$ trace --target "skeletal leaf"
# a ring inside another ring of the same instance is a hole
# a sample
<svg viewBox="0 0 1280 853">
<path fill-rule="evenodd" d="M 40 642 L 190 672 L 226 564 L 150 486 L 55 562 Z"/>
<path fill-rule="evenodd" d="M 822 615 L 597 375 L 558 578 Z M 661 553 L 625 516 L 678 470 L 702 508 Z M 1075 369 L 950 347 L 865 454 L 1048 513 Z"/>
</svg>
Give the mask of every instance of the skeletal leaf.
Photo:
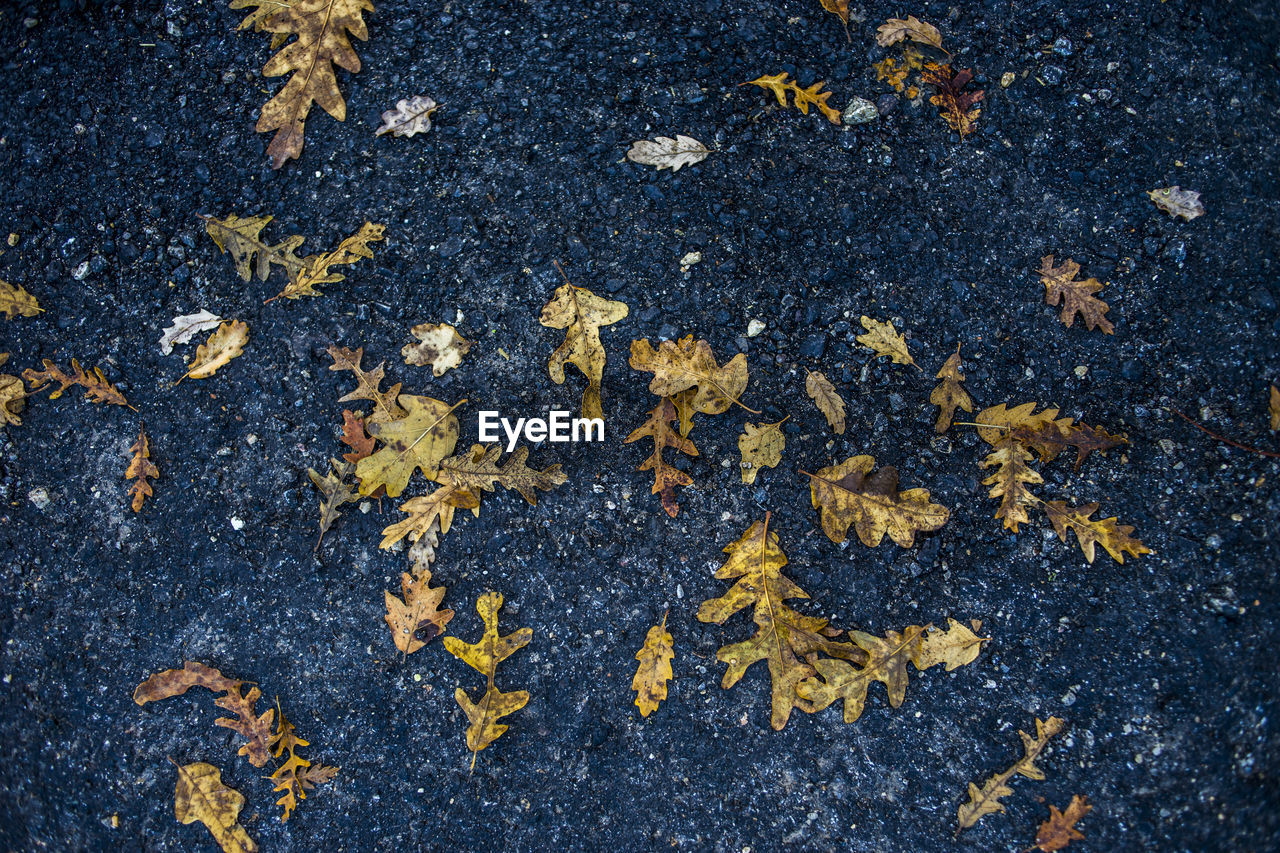
<svg viewBox="0 0 1280 853">
<path fill-rule="evenodd" d="M 984 90 L 966 91 L 966 87 L 972 80 L 974 75 L 970 69 L 953 72 L 950 65 L 940 65 L 928 63 L 922 78 L 937 89 L 937 93 L 929 101 L 938 107 L 942 116 L 949 126 L 959 134 L 962 140 L 975 131 L 981 109 L 978 105 L 984 98 Z"/>
<path fill-rule="evenodd" d="M 1030 491 L 1029 486 L 1044 483 L 1042 476 L 1028 466 L 1033 457 L 1020 442 L 1011 436 L 997 442 L 993 451 L 979 465 L 983 468 L 996 468 L 995 472 L 982 482 L 991 487 L 989 497 L 1001 499 L 1001 503 L 995 514 L 996 518 L 1002 520 L 1004 528 L 1017 533 L 1019 524 L 1028 522 L 1027 508 L 1037 503 L 1039 499 Z"/>
<path fill-rule="evenodd" d="M 377 368 L 366 372 L 361 366 L 363 348 L 352 350 L 332 345 L 325 350 L 333 360 L 330 371 L 351 371 L 357 382 L 357 388 L 339 399 L 339 403 L 358 400 L 369 400 L 374 404 L 372 413 L 368 419 L 368 423 L 384 423 L 400 419 L 406 414 L 397 401 L 401 385 L 398 383 L 384 392 L 379 389 L 384 376 L 384 365 L 380 364 Z"/>
<path fill-rule="evenodd" d="M 950 427 L 957 407 L 970 414 L 973 410 L 973 400 L 963 386 L 965 377 L 961 372 L 960 344 L 935 376 L 942 381 L 931 391 L 930 402 L 940 408 L 935 427 L 935 432 L 944 433 Z"/>
<path fill-rule="evenodd" d="M 1099 504 L 1095 502 L 1079 507 L 1070 507 L 1061 501 L 1049 501 L 1042 505 L 1061 541 L 1067 543 L 1067 529 L 1074 531 L 1081 550 L 1090 564 L 1094 561 L 1096 545 L 1101 545 L 1116 562 L 1123 564 L 1125 552 L 1135 557 L 1151 552 L 1142 542 L 1131 536 L 1134 530 L 1133 526 L 1117 524 L 1117 517 L 1096 520 L 1089 517 L 1098 509 Z"/>
<path fill-rule="evenodd" d="M 383 443 L 383 447 L 357 463 L 356 473 L 360 481 L 360 495 L 369 496 L 380 486 L 385 486 L 388 497 L 397 497 L 403 492 L 414 470 L 419 469 L 429 479 L 434 479 L 440 461 L 452 454 L 458 437 L 459 423 L 453 411 L 467 400 L 450 405 L 430 397 L 401 394 L 396 400 L 406 413 L 404 417 L 391 421 L 371 421 L 368 425 L 369 434 Z"/>
<path fill-rule="evenodd" d="M 328 530 L 341 514 L 340 510 L 343 505 L 356 502 L 358 498 L 351 480 L 356 466 L 349 462 L 332 459 L 328 475 L 322 476 L 310 467 L 307 472 L 310 480 L 321 495 L 320 512 L 320 536 L 317 542 L 317 548 Z"/>
<path fill-rule="evenodd" d="M 937 28 L 912 16 L 905 19 L 888 18 L 885 23 L 878 27 L 876 39 L 878 45 L 886 47 L 907 39 L 942 50 L 941 35 Z"/>
<path fill-rule="evenodd" d="M 434 376 L 441 376 L 450 369 L 459 365 L 463 356 L 468 353 L 473 343 L 463 338 L 452 325 L 445 323 L 440 324 L 422 323 L 411 328 L 411 334 L 418 339 L 420 343 L 404 345 L 401 351 L 406 364 L 417 366 L 431 366 Z"/>
<path fill-rule="evenodd" d="M 351 448 L 352 452 L 342 454 L 344 461 L 354 464 L 367 457 L 373 453 L 376 443 L 374 439 L 368 435 L 365 426 L 365 420 L 361 413 L 343 409 L 343 431 L 339 441 Z"/>
<path fill-rule="evenodd" d="M 1086 798 L 1079 795 L 1074 795 L 1064 813 L 1050 803 L 1050 817 L 1040 825 L 1036 837 L 1036 847 L 1043 853 L 1055 853 L 1067 847 L 1072 841 L 1084 839 L 1085 835 L 1075 828 L 1075 824 L 1088 814 L 1092 809 Z"/>
<path fill-rule="evenodd" d="M 438 544 L 438 527 L 432 527 L 412 546 L 411 553 L 419 556 L 412 565 L 412 572 L 402 572 L 402 600 L 389 592 L 384 592 L 386 609 L 385 621 L 390 629 L 395 646 L 406 655 L 415 652 L 432 639 L 442 634 L 455 613 L 449 609 L 439 609 L 447 589 L 443 587 L 430 587 L 431 572 L 428 566 L 435 554 L 435 548 Z"/>
<path fill-rule="evenodd" d="M 277 705 L 278 725 L 273 741 L 273 755 L 278 759 L 284 757 L 283 762 L 269 777 L 274 784 L 273 791 L 283 794 L 276 804 L 283 807 L 282 823 L 287 821 L 300 800 L 305 800 L 307 791 L 332 779 L 340 768 L 315 764 L 297 754 L 299 748 L 309 746 L 309 742 L 296 735 L 294 728 Z"/>
<path fill-rule="evenodd" d="M 335 250 L 304 258 L 305 266 L 294 276 L 280 293 L 265 301 L 269 303 L 279 298 L 296 299 L 306 296 L 322 296 L 321 292 L 315 289 L 317 285 L 345 281 L 345 275 L 330 271 L 331 266 L 352 265 L 363 259 L 371 259 L 374 254 L 369 244 L 384 240 L 385 225 L 365 222 L 355 234 L 344 239 Z M 348 0 L 332 0 L 332 2 L 345 2 Z"/>
<path fill-rule="evenodd" d="M 1080 314 L 1089 330 L 1100 329 L 1107 334 L 1114 334 L 1114 326 L 1104 316 L 1109 309 L 1108 304 L 1093 296 L 1104 286 L 1094 278 L 1075 280 L 1080 270 L 1079 264 L 1070 259 L 1065 260 L 1060 266 L 1054 267 L 1054 255 L 1043 256 L 1041 269 L 1037 270 L 1046 289 L 1045 300 L 1049 306 L 1061 305 L 1061 321 L 1069 328 L 1073 325 L 1076 315 Z"/>
<path fill-rule="evenodd" d="M 744 424 L 744 433 L 739 436 L 738 443 L 742 459 L 741 466 L 742 479 L 744 484 L 754 484 L 761 468 L 774 468 L 780 463 L 785 443 L 785 436 L 781 429 L 781 425 L 786 419 L 776 423 Z"/>
<path fill-rule="evenodd" d="M 448 458 L 441 462 L 438 477 L 439 481 L 460 486 L 477 495 L 484 491 L 493 492 L 496 485 L 518 492 L 530 505 L 536 505 L 536 490 L 548 491 L 568 481 L 558 463 L 540 471 L 527 466 L 528 449 L 522 446 L 515 449 L 502 466 L 497 463 L 503 449 L 497 443 L 486 445 L 475 444 L 468 453 Z"/>
<path fill-rule="evenodd" d="M 1201 193 L 1184 189 L 1176 185 L 1170 187 L 1148 191 L 1147 195 L 1159 209 L 1169 214 L 1173 217 L 1181 217 L 1185 221 L 1189 221 L 1205 213 L 1205 208 L 1199 199 Z"/>
<path fill-rule="evenodd" d="M 674 656 L 672 635 L 666 629 L 666 615 L 661 623 L 650 628 L 642 647 L 635 656 L 639 663 L 630 688 L 637 693 L 634 703 L 639 709 L 642 716 L 646 717 L 659 707 L 660 703 L 667 698 L 668 692 L 667 684 L 673 677 L 671 662 Z"/>
<path fill-rule="evenodd" d="M 720 580 L 737 579 L 733 588 L 723 596 L 703 602 L 697 614 L 699 621 L 721 625 L 744 608 L 754 608 L 753 619 L 759 630 L 751 639 L 726 645 L 717 652 L 717 659 L 728 665 L 722 680 L 722 689 L 732 688 L 755 662 L 766 661 L 772 681 L 771 726 L 780 731 L 786 724 L 794 707 L 811 712 L 813 704 L 796 694 L 796 686 L 816 673 L 809 662 L 818 651 L 834 657 L 861 659 L 862 652 L 849 644 L 836 642 L 827 633 L 827 620 L 800 614 L 785 603 L 789 599 L 809 597 L 800 587 L 780 572 L 787 562 L 776 535 L 767 529 L 772 515 L 767 513 L 764 522 L 754 522 L 741 538 L 723 550 L 730 556 L 714 576 Z"/>
<path fill-rule="evenodd" d="M 396 137 L 411 137 L 419 133 L 426 133 L 432 128 L 431 115 L 440 107 L 432 98 L 419 95 L 409 99 L 400 99 L 393 110 L 382 112 L 383 125 L 375 130 L 375 137 L 390 133 Z"/>
<path fill-rule="evenodd" d="M 254 706 L 262 694 L 257 686 L 250 687 L 247 693 L 241 693 L 245 682 L 226 677 L 218 670 L 194 661 L 186 661 L 182 669 L 171 669 L 154 674 L 136 688 L 133 697 L 136 704 L 143 706 L 150 702 L 182 695 L 193 687 L 203 687 L 219 694 L 214 705 L 237 715 L 233 718 L 221 717 L 214 720 L 215 724 L 229 729 L 246 738 L 248 742 L 241 746 L 237 754 L 246 756 L 254 767 L 263 767 L 269 759 L 269 747 L 274 737 L 272 731 L 275 709 L 269 709 L 259 717 Z"/>
<path fill-rule="evenodd" d="M 647 338 L 631 342 L 629 363 L 633 369 L 655 374 L 648 387 L 652 394 L 669 398 L 688 389 L 696 389 L 689 403 L 694 411 L 705 414 L 721 414 L 735 404 L 754 414 L 760 414 L 745 406 L 739 399 L 746 387 L 748 379 L 747 355 L 739 353 L 723 366 L 718 366 L 709 343 L 704 340 L 694 341 L 691 334 L 677 341 L 663 340 L 655 351 Z"/>
<path fill-rule="evenodd" d="M 685 166 L 698 163 L 705 159 L 711 151 L 699 141 L 691 137 L 679 134 L 674 138 L 660 136 L 652 140 L 640 140 L 633 143 L 625 155 L 627 159 L 638 164 L 654 166 L 659 170 L 670 169 L 674 172 Z"/>
<path fill-rule="evenodd" d="M 48 359 L 42 360 L 44 370 L 38 371 L 29 368 L 23 371 L 22 378 L 31 385 L 28 396 L 37 392 L 53 381 L 60 386 L 49 394 L 49 399 L 57 399 L 70 387 L 78 385 L 85 389 L 85 398 L 94 403 L 104 403 L 129 407 L 123 393 L 108 382 L 100 367 L 94 367 L 91 372 L 86 372 L 74 357 L 71 362 L 71 374 L 66 373 Z"/>
<path fill-rule="evenodd" d="M 223 219 L 201 215 L 208 234 L 223 253 L 229 253 L 242 280 L 249 281 L 256 275 L 259 280 L 266 281 L 273 264 L 283 267 L 291 280 L 296 278 L 306 266 L 306 261 L 296 256 L 296 251 L 306 239 L 300 235 L 291 235 L 279 243 L 273 245 L 265 243 L 259 236 L 262 229 L 273 220 L 273 216 L 260 216 L 240 217 L 234 213 Z"/>
<path fill-rule="evenodd" d="M 807 116 L 810 105 L 816 107 L 832 124 L 842 125 L 841 113 L 826 102 L 833 93 L 820 91 L 825 85 L 825 81 L 819 81 L 806 88 L 801 88 L 796 81 L 788 81 L 786 72 L 773 75 L 766 75 L 739 85 L 755 85 L 773 92 L 781 106 L 787 107 L 787 93 L 791 92 L 794 97 L 793 105 Z"/>
<path fill-rule="evenodd" d="M 1269 393 L 1269 408 L 1270 430 L 1275 431 L 1280 430 L 1280 390 L 1275 385 L 1271 385 Z"/>
<path fill-rule="evenodd" d="M 0 374 L 0 424 L 21 425 L 20 415 L 25 405 L 26 392 L 24 383 L 19 377 L 6 374 Z M 9 353 L 0 353 L 0 366 L 6 363 L 9 357 Z"/>
<path fill-rule="evenodd" d="M 969 800 L 958 808 L 958 831 L 974 826 L 984 816 L 1006 810 L 1000 799 L 1011 794 L 1012 790 L 1007 784 L 1016 774 L 1037 781 L 1045 779 L 1043 771 L 1034 763 L 1052 737 L 1062 730 L 1063 720 L 1052 716 L 1046 721 L 1036 720 L 1037 734 L 1034 738 L 1019 730 L 1025 754 L 1009 768 L 988 778 L 981 788 L 971 782 L 968 787 Z"/>
<path fill-rule="evenodd" d="M 159 470 L 150 460 L 149 439 L 140 425 L 138 438 L 130 448 L 131 459 L 126 471 L 125 478 L 137 480 L 130 488 L 128 492 L 132 497 L 131 508 L 136 513 L 141 511 L 146 498 L 154 496 L 150 481 L 159 477 Z"/>
<path fill-rule="evenodd" d="M 178 779 L 175 791 L 175 818 L 184 825 L 198 821 L 205 825 L 224 853 L 257 853 L 257 846 L 237 820 L 246 800 L 241 794 L 222 783 L 219 769 L 207 763 L 197 762 L 178 767 Z"/>
<path fill-rule="evenodd" d="M 399 507 L 400 511 L 408 514 L 408 518 L 384 528 L 380 548 L 389 549 L 397 542 L 409 535 L 411 542 L 417 542 L 437 530 L 441 536 L 451 528 L 455 508 L 470 509 L 477 515 L 480 503 L 478 496 L 465 488 L 451 484 L 443 485 L 426 495 L 412 498 Z"/>
<path fill-rule="evenodd" d="M 497 665 L 531 642 L 533 631 L 528 628 L 522 628 L 504 637 L 498 634 L 498 612 L 503 602 L 502 594 L 490 591 L 477 599 L 476 608 L 485 624 L 484 634 L 478 643 L 470 644 L 452 636 L 446 636 L 443 641 L 446 650 L 486 676 L 487 682 L 486 690 L 479 702 L 472 702 L 464 689 L 460 687 L 455 691 L 455 699 L 470 721 L 467 731 L 467 746 L 474 753 L 478 753 L 508 730 L 508 726 L 496 721 L 526 706 L 530 694 L 522 690 L 504 693 L 496 688 L 494 678 Z"/>
<path fill-rule="evenodd" d="M 204 379 L 213 376 L 233 359 L 242 354 L 244 345 L 248 343 L 248 325 L 241 321 L 234 320 L 222 323 L 198 349 L 183 378 Z"/>
<path fill-rule="evenodd" d="M 541 309 L 540 324 L 546 327 L 566 330 L 565 340 L 552 354 L 548 363 L 548 371 L 553 383 L 563 384 L 565 380 L 565 364 L 572 364 L 586 377 L 588 383 L 582 398 L 582 418 L 603 418 L 601 399 L 601 384 L 606 358 L 599 331 L 601 327 L 616 323 L 628 316 L 628 307 L 625 303 L 597 296 L 588 289 L 576 287 L 567 281 L 556 290 L 552 299 Z"/>
<path fill-rule="evenodd" d="M 163 335 L 159 342 L 162 354 L 167 355 L 171 354 L 174 346 L 184 344 L 190 341 L 195 335 L 215 328 L 222 322 L 222 318 L 203 309 L 197 313 L 177 316 L 173 320 L 173 324 L 163 330 Z"/>
<path fill-rule="evenodd" d="M 875 351 L 877 357 L 887 356 L 895 363 L 917 366 L 908 350 L 905 337 L 897 331 L 891 322 L 875 320 L 863 315 L 860 321 L 866 332 L 856 337 L 857 342 Z"/>
<path fill-rule="evenodd" d="M 806 378 L 806 392 L 814 401 L 817 407 L 837 435 L 842 435 L 845 431 L 846 426 L 845 403 L 832 383 L 827 379 L 823 372 L 809 372 Z"/>
<path fill-rule="evenodd" d="M 39 307 L 37 300 L 21 286 L 12 284 L 0 279 L 0 313 L 4 313 L 9 320 L 17 316 L 32 317 L 44 310 Z"/>
<path fill-rule="evenodd" d="M 653 453 L 638 467 L 638 471 L 653 470 L 655 479 L 651 493 L 660 495 L 663 508 L 673 518 L 677 516 L 679 508 L 675 498 L 675 488 L 692 485 L 692 479 L 684 472 L 666 463 L 663 457 L 664 448 L 671 447 L 690 456 L 698 456 L 698 451 L 693 441 L 671 429 L 670 424 L 676 420 L 676 410 L 670 398 L 663 398 L 651 412 L 646 422 L 636 429 L 625 439 L 624 443 L 631 443 L 646 437 L 652 438 L 654 445 Z"/>
<path fill-rule="evenodd" d="M 901 547 L 913 547 L 916 532 L 930 532 L 940 529 L 949 518 L 949 509 L 930 502 L 928 490 L 920 488 L 899 492 L 897 469 L 887 465 L 872 474 L 876 460 L 865 454 L 851 457 L 838 465 L 821 469 L 815 474 L 809 474 L 812 504 L 819 509 L 823 530 L 833 542 L 843 542 L 851 525 L 863 544 L 872 547 L 879 545 L 886 533 Z"/>
<path fill-rule="evenodd" d="M 304 143 L 305 122 L 313 101 L 340 122 L 345 120 L 346 104 L 337 85 L 335 65 L 353 73 L 360 71 L 361 65 L 347 33 L 364 42 L 368 38 L 362 12 L 374 10 L 370 0 L 293 0 L 292 5 L 277 12 L 264 21 L 263 29 L 273 33 L 298 36 L 269 60 L 261 71 L 266 78 L 292 74 L 284 87 L 264 105 L 256 126 L 258 132 L 277 131 L 268 148 L 273 168 L 278 169 L 289 159 L 299 157 Z"/>
</svg>

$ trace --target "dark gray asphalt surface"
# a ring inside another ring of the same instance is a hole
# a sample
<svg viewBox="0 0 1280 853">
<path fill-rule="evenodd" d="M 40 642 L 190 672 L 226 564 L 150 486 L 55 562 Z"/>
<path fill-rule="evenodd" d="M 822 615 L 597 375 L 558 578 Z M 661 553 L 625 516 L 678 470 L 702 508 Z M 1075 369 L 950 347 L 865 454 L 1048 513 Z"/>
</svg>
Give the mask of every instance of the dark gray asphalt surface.
<svg viewBox="0 0 1280 853">
<path fill-rule="evenodd" d="M 0 847 L 7 850 L 213 850 L 205 830 L 173 820 L 174 760 L 214 762 L 249 801 L 243 819 L 262 849 L 1025 850 L 1051 804 L 1088 794 L 1097 807 L 1083 824 L 1089 850 L 1268 850 L 1278 846 L 1277 462 L 1217 445 L 1168 412 L 1173 405 L 1246 442 L 1280 448 L 1265 428 L 1266 385 L 1279 379 L 1277 7 L 1271 2 L 1018 3 L 869 5 L 847 44 L 839 23 L 813 2 L 598 3 L 386 2 L 371 15 L 361 74 L 341 75 L 349 119 L 341 125 L 314 109 L 302 159 L 272 173 L 252 121 L 279 81 L 261 79 L 266 37 L 233 32 L 239 17 L 221 2 L 6 8 L 0 16 L 0 230 L 19 238 L 0 258 L 0 277 L 26 286 L 48 311 L 0 323 L 0 345 L 17 371 L 47 358 L 101 365 L 140 411 L 33 398 L 21 426 L 0 430 Z M 512 493 L 490 497 L 446 537 L 437 570 L 463 639 L 479 635 L 474 599 L 489 587 L 506 595 L 503 630 L 529 625 L 536 639 L 501 668 L 499 684 L 534 696 L 471 772 L 453 687 L 479 688 L 478 676 L 435 644 L 402 662 L 381 619 L 405 557 L 376 548 L 394 502 L 348 512 L 313 557 L 317 508 L 304 471 L 336 454 L 344 376 L 326 371 L 325 345 L 362 346 L 411 392 L 471 401 L 460 411 L 466 447 L 482 407 L 524 416 L 577 405 L 582 383 L 550 384 L 544 362 L 561 337 L 536 321 L 558 281 L 553 258 L 580 284 L 629 303 L 631 317 L 605 331 L 607 446 L 534 448 L 534 462 L 561 462 L 571 481 L 530 508 Z M 873 632 L 952 617 L 981 619 L 993 640 L 973 666 L 914 675 L 903 707 L 889 710 L 879 684 L 861 721 L 844 726 L 836 709 L 770 730 L 764 671 L 723 692 L 714 650 L 749 633 L 745 618 L 719 628 L 694 621 L 697 603 L 727 589 L 711 577 L 722 549 L 769 509 L 812 613 Z M 1067 459 L 1043 467 L 1042 497 L 1102 502 L 1156 552 L 1120 566 L 1101 554 L 1092 567 L 1037 519 L 1018 536 L 1002 533 L 980 480 L 981 442 L 966 431 L 935 439 L 930 378 L 959 340 L 979 405 L 1036 400 L 1130 437 L 1132 444 L 1073 472 Z M 747 403 L 789 423 L 784 463 L 747 488 L 736 473 L 740 412 L 701 421 L 680 517 L 669 520 L 636 467 L 648 450 L 620 442 L 653 403 L 625 356 L 630 339 L 691 333 L 751 359 Z M 847 131 L 770 105 L 767 93 L 735 84 L 778 70 L 829 83 L 834 103 L 886 94 L 872 71 L 875 23 L 909 13 L 934 23 L 988 93 L 977 135 L 960 144 L 929 106 L 901 103 L 875 123 Z M 318 758 L 343 770 L 281 826 L 267 781 L 235 752 L 205 693 L 138 709 L 129 696 L 141 678 L 187 658 L 213 664 L 279 698 Z M 834 545 L 823 536 L 798 472 L 866 451 L 953 510 L 950 524 L 912 549 Z M 268 235 L 307 234 L 307 252 L 331 246 L 366 219 L 387 224 L 387 242 L 318 299 L 262 306 L 281 282 L 242 284 L 195 214 L 274 214 Z M 250 323 L 249 350 L 212 380 L 169 387 L 185 368 L 155 344 L 171 317 L 203 308 Z M 1007 811 L 952 840 L 965 787 L 1018 756 L 1017 731 L 1052 713 L 1069 723 L 1044 761 L 1047 781 L 1015 780 Z M 1106 281 L 1115 336 L 1062 327 L 1030 270 L 1050 251 Z M 630 703 L 634 650 L 668 607 L 677 650 L 671 699 L 645 722 Z M 473 353 L 441 380 L 398 359 L 412 324 L 456 319 Z M 719 154 L 672 177 L 622 161 L 631 140 L 678 132 L 718 145 Z M 860 315 L 899 320 L 925 373 L 876 361 L 851 341 Z M 374 139 L 379 112 L 419 92 L 446 104 L 429 136 Z M 129 512 L 123 470 L 141 418 L 162 475 L 143 514 Z M 850 402 L 850 430 L 834 440 L 803 392 L 804 368 L 825 370 Z M 1186 224 L 1155 210 L 1142 191 L 1172 183 L 1203 191 L 1209 214 Z M 683 274 L 678 260 L 696 249 L 705 260 Z"/>
</svg>

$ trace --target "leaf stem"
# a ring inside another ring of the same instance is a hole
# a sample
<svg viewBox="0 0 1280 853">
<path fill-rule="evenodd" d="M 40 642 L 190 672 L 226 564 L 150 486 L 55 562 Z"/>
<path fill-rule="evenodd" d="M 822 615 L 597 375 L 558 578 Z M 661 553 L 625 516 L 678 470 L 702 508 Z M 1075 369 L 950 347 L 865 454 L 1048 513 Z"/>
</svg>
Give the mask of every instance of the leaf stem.
<svg viewBox="0 0 1280 853">
<path fill-rule="evenodd" d="M 1176 408 L 1168 407 L 1172 412 L 1204 433 L 1215 440 L 1235 448 L 1259 455 L 1271 458 L 1280 458 L 1280 453 L 1253 447 L 1231 439 L 1211 431 Z"/>
</svg>

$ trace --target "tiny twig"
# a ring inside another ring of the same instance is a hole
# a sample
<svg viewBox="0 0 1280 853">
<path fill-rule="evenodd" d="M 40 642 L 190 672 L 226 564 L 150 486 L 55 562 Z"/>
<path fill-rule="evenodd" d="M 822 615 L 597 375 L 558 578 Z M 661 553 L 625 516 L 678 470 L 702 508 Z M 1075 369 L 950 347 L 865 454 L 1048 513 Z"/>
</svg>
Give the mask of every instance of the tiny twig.
<svg viewBox="0 0 1280 853">
<path fill-rule="evenodd" d="M 1229 446 L 1262 456 L 1273 458 L 1280 458 L 1280 452 L 1269 451 L 1247 445 L 1228 438 L 1212 431 L 1172 406 L 1168 409 L 1213 439 Z"/>
</svg>

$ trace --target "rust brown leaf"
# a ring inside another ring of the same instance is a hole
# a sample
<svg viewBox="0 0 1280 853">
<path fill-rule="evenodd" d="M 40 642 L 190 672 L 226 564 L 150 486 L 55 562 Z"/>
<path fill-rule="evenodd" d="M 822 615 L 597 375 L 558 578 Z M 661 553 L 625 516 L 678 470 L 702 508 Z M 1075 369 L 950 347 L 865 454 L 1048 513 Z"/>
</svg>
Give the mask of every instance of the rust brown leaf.
<svg viewBox="0 0 1280 853">
<path fill-rule="evenodd" d="M 351 452 L 342 454 L 344 461 L 354 464 L 372 454 L 376 443 L 374 439 L 367 434 L 363 413 L 343 409 L 343 430 L 339 440 L 345 445 L 351 448 Z"/>
<path fill-rule="evenodd" d="M 1075 824 L 1088 814 L 1092 809 L 1086 798 L 1074 794 L 1065 812 L 1059 810 L 1056 806 L 1050 805 L 1050 817 L 1040 825 L 1036 838 L 1036 847 L 1044 853 L 1055 853 L 1067 847 L 1072 841 L 1085 839 L 1083 833 L 1075 828 Z"/>
<path fill-rule="evenodd" d="M 154 674 L 136 688 L 133 697 L 136 704 L 143 706 L 151 702 L 182 695 L 193 687 L 203 687 L 220 694 L 215 700 L 216 706 L 237 715 L 233 718 L 219 717 L 214 722 L 239 734 L 248 740 L 241 746 L 237 754 L 246 756 L 255 767 L 263 767 L 269 759 L 269 747 L 274 737 L 272 730 L 275 710 L 269 709 L 259 717 L 255 709 L 256 702 L 262 694 L 257 686 L 250 687 L 247 693 L 241 693 L 245 682 L 226 677 L 218 670 L 194 661 L 186 661 L 182 669 L 171 669 Z"/>
<path fill-rule="evenodd" d="M 667 447 L 671 447 L 690 456 L 698 456 L 698 451 L 693 441 L 669 427 L 677 418 L 675 407 L 670 398 L 664 397 L 650 413 L 648 419 L 628 436 L 624 443 L 631 443 L 646 437 L 652 438 L 654 445 L 653 453 L 638 467 L 638 471 L 653 470 L 655 479 L 651 493 L 660 495 L 663 508 L 673 518 L 677 516 L 679 508 L 675 498 L 675 489 L 692 485 L 692 479 L 684 472 L 666 463 L 662 454 Z"/>
<path fill-rule="evenodd" d="M 136 513 L 141 511 L 146 498 L 154 496 L 150 481 L 159 477 L 159 471 L 150 458 L 149 439 L 141 425 L 138 437 L 129 450 L 131 459 L 126 471 L 125 478 L 137 480 L 127 491 L 132 497 L 131 508 Z"/>
<path fill-rule="evenodd" d="M 942 116 L 949 126 L 959 134 L 962 140 L 974 132 L 981 112 L 979 105 L 984 97 L 984 90 L 965 91 L 974 76 L 970 68 L 954 73 L 949 65 L 941 65 L 930 63 L 926 65 L 923 77 L 924 81 L 934 86 L 938 92 L 929 101 L 938 107 Z"/>
<path fill-rule="evenodd" d="M 396 647 L 406 655 L 413 653 L 444 632 L 447 625 L 454 615 L 452 610 L 439 608 L 447 591 L 445 587 L 430 587 L 432 574 L 428 565 L 435 559 L 435 550 L 438 545 L 438 526 L 432 526 L 410 549 L 411 571 L 402 573 L 402 600 L 389 592 L 384 592 L 386 609 L 385 619 Z"/>
<path fill-rule="evenodd" d="M 49 399 L 56 399 L 72 386 L 80 386 L 86 389 L 85 398 L 94 403 L 104 403 L 132 408 L 119 390 L 108 381 L 100 368 L 96 367 L 90 372 L 86 372 L 80 365 L 74 357 L 71 362 L 71 370 L 69 374 L 47 359 L 42 360 L 44 370 L 38 371 L 28 368 L 21 375 L 31 386 L 28 396 L 37 392 L 53 381 L 60 386 L 49 394 Z"/>
<path fill-rule="evenodd" d="M 1052 307 L 1061 304 L 1061 320 L 1068 328 L 1072 326 L 1077 315 L 1081 316 L 1089 330 L 1100 329 L 1107 334 L 1114 334 L 1114 326 L 1104 316 L 1109 309 L 1108 305 L 1094 295 L 1104 286 L 1094 278 L 1076 280 L 1080 265 L 1069 258 L 1055 268 L 1053 254 L 1043 256 L 1041 268 L 1036 271 L 1045 287 L 1045 302 Z"/>
</svg>

